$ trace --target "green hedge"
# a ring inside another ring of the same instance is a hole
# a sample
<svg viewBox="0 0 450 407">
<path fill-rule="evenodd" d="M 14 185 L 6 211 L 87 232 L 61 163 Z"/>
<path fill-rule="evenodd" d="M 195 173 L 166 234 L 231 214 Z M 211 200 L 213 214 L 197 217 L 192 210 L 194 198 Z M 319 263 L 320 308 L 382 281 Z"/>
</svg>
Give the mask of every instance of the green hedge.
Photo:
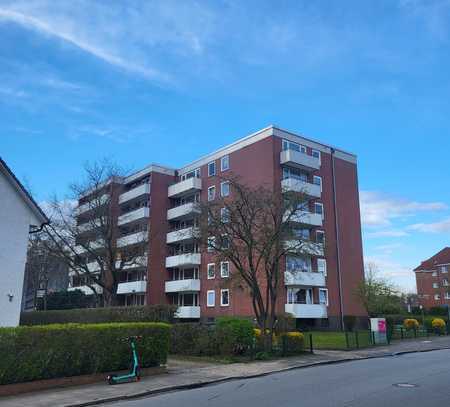
<svg viewBox="0 0 450 407">
<path fill-rule="evenodd" d="M 157 366 L 166 362 L 170 337 L 170 325 L 163 323 L 116 323 L 114 324 L 73 324 L 7 328 L 0 328 L 0 384 L 16 383 L 42 379 L 47 379 L 119 370 L 129 368 L 131 356 L 129 344 L 120 339 L 133 335 L 142 335 L 143 339 L 137 343 L 142 367 Z"/>
<path fill-rule="evenodd" d="M 42 325 L 53 324 L 76 323 L 99 323 L 122 322 L 172 322 L 176 311 L 176 307 L 171 305 L 157 305 L 153 306 L 118 307 L 98 308 L 72 309 L 64 310 L 38 311 L 22 312 L 20 320 L 20 325 Z"/>
</svg>

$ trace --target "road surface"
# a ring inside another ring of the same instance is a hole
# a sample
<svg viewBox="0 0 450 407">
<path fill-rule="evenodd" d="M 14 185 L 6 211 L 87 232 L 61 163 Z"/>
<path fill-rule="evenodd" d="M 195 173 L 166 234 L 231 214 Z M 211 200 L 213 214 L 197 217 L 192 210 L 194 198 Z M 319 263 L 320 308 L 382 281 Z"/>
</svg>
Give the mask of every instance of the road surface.
<svg viewBox="0 0 450 407">
<path fill-rule="evenodd" d="M 409 354 L 400 356 L 363 360 L 299 369 L 258 378 L 232 381 L 196 389 L 168 393 L 137 400 L 125 401 L 108 404 L 109 406 L 140 407 L 177 407 L 184 406 L 207 407 L 244 406 L 271 407 L 304 406 L 311 407 L 344 406 L 385 407 L 400 406 L 415 407 L 450 406 L 450 349 L 430 352 Z"/>
</svg>

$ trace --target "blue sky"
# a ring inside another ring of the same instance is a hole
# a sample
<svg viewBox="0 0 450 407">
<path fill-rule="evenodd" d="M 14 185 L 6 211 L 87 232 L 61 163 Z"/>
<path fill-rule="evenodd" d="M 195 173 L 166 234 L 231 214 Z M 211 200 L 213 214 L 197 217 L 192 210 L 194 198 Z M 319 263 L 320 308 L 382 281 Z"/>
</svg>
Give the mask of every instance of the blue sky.
<svg viewBox="0 0 450 407">
<path fill-rule="evenodd" d="M 92 1 L 0 0 L 0 154 L 21 179 L 26 179 L 41 203 L 55 192 L 64 195 L 67 185 L 81 175 L 83 162 L 108 156 L 130 169 L 137 169 L 151 162 L 179 166 L 255 130 L 274 124 L 356 153 L 358 157 L 366 261 L 376 262 L 382 273 L 407 290 L 414 288 L 413 266 L 450 243 L 450 97 L 450 0 L 328 1 L 213 1 Z"/>
</svg>

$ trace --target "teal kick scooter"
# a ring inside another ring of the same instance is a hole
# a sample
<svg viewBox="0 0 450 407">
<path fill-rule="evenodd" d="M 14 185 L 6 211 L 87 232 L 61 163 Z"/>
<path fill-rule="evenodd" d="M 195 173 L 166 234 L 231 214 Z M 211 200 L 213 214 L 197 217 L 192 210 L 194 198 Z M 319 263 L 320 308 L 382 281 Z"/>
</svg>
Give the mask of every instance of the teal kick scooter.
<svg viewBox="0 0 450 407">
<path fill-rule="evenodd" d="M 133 381 L 140 381 L 140 368 L 138 356 L 136 348 L 136 341 L 142 339 L 142 336 L 129 336 L 131 337 L 124 338 L 123 341 L 129 342 L 131 347 L 132 353 L 132 360 L 130 370 L 127 374 L 119 375 L 113 374 L 107 376 L 107 380 L 110 385 L 126 383 Z"/>
</svg>

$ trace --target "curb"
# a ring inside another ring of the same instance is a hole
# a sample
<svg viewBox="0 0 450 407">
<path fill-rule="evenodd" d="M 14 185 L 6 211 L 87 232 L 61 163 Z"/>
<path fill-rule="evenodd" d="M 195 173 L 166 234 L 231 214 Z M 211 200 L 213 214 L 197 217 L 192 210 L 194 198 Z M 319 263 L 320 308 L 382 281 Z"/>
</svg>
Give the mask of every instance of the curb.
<svg viewBox="0 0 450 407">
<path fill-rule="evenodd" d="M 418 353 L 423 353 L 441 350 L 450 350 L 450 346 L 430 349 L 405 351 L 368 356 L 359 356 L 352 358 L 319 361 L 317 362 L 303 365 L 293 366 L 261 373 L 239 376 L 232 376 L 196 383 L 181 385 L 176 385 L 158 389 L 145 391 L 133 394 L 110 397 L 82 403 L 68 405 L 65 407 L 85 407 L 120 401 L 137 399 L 145 397 L 167 393 L 175 391 L 195 389 L 205 387 L 211 385 L 238 380 L 249 379 L 268 376 L 273 374 L 295 370 L 319 366 L 337 364 L 355 361 L 382 358 L 400 356 L 407 354 Z"/>
</svg>

